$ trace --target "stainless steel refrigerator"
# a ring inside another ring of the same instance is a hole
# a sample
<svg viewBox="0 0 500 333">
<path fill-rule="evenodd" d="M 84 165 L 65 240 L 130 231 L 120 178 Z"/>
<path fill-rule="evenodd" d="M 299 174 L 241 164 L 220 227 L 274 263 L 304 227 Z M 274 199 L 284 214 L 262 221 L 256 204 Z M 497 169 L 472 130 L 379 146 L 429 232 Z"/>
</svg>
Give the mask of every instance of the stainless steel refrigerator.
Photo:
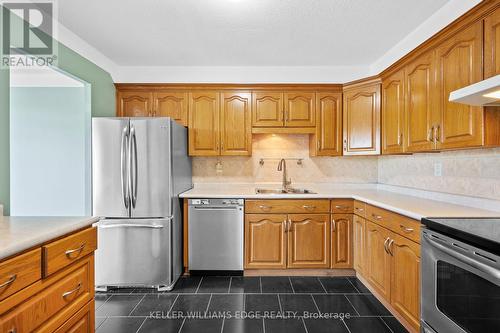
<svg viewBox="0 0 500 333">
<path fill-rule="evenodd" d="M 123 287 L 128 286 L 155 287 L 161 290 L 170 290 L 182 272 L 182 230 L 181 205 L 178 195 L 192 187 L 191 168 L 191 160 L 188 155 L 187 138 L 187 129 L 168 118 L 92 118 L 92 149 L 93 215 L 103 217 L 98 223 L 98 249 L 96 253 L 96 263 L 95 280 L 96 289 L 103 290 L 111 286 Z"/>
</svg>

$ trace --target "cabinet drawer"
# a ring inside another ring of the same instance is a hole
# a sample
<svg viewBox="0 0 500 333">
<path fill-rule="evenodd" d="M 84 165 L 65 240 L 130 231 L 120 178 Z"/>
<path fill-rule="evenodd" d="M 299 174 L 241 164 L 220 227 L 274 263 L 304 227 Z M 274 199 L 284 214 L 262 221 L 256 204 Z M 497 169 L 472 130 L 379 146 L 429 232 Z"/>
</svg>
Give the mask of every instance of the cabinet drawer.
<svg viewBox="0 0 500 333">
<path fill-rule="evenodd" d="M 359 201 L 355 200 L 357 201 L 354 201 L 354 214 L 364 218 L 366 217 L 366 204 L 363 202 Z"/>
<path fill-rule="evenodd" d="M 93 299 L 93 258 L 91 255 L 86 259 L 65 272 L 61 272 L 59 280 L 40 292 L 35 294 L 30 298 L 0 317 L 0 332 L 30 332 L 36 329 L 38 332 L 47 332 L 52 331 L 67 320 L 83 306 Z"/>
<path fill-rule="evenodd" d="M 420 222 L 403 216 L 380 208 L 369 205 L 366 205 L 366 218 L 389 229 L 394 232 L 398 234 L 414 241 L 420 243 Z"/>
<path fill-rule="evenodd" d="M 64 333 L 68 332 L 75 333 L 85 333 L 94 332 L 95 328 L 94 327 L 94 312 L 95 304 L 94 300 L 89 302 L 82 308 L 60 327 L 53 333 Z"/>
<path fill-rule="evenodd" d="M 278 200 L 245 200 L 245 213 L 286 213 L 284 214 L 293 213 L 329 213 L 330 209 L 330 200 Z"/>
<path fill-rule="evenodd" d="M 79 259 L 96 250 L 97 246 L 97 228 L 89 228 L 48 244 L 42 247 L 43 251 L 43 278 L 71 264 Z"/>
<path fill-rule="evenodd" d="M 0 263 L 0 300 L 2 300 L 40 279 L 41 279 L 41 248 L 36 249 Z"/>
<path fill-rule="evenodd" d="M 353 213 L 353 200 L 351 199 L 333 199 L 335 200 L 331 200 L 331 211 L 332 213 L 345 214 L 349 214 Z"/>
</svg>

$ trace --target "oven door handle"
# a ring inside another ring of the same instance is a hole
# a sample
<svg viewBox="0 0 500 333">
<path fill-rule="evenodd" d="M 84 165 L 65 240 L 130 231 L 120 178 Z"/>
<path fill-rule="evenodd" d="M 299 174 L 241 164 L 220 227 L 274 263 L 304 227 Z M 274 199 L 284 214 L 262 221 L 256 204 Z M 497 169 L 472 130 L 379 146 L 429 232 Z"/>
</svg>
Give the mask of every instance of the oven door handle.
<svg viewBox="0 0 500 333">
<path fill-rule="evenodd" d="M 471 266 L 484 273 L 495 278 L 495 279 L 500 280 L 500 270 L 483 263 L 460 253 L 451 249 L 446 246 L 441 244 L 436 241 L 432 240 L 429 236 L 424 234 L 423 236 L 428 242 L 431 245 L 454 258 L 466 264 Z"/>
</svg>

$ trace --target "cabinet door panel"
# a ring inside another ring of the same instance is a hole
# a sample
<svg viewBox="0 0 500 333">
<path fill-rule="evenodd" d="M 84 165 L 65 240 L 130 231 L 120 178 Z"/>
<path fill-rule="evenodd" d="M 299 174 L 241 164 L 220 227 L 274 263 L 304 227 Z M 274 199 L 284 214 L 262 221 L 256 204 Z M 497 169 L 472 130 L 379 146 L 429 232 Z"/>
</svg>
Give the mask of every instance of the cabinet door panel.
<svg viewBox="0 0 500 333">
<path fill-rule="evenodd" d="M 353 227 L 352 229 L 353 218 L 353 214 L 332 214 L 332 222 L 331 226 L 332 232 L 331 245 L 331 268 L 353 268 L 353 259 L 352 255 L 353 251 Z"/>
<path fill-rule="evenodd" d="M 169 117 L 175 120 L 184 126 L 187 126 L 188 97 L 188 93 L 180 92 L 158 92 L 154 94 L 154 109 L 153 116 L 160 117 Z"/>
<path fill-rule="evenodd" d="M 436 133 L 439 148 L 445 149 L 471 147 L 483 145 L 483 116 L 482 107 L 476 107 L 449 101 L 449 94 L 453 91 L 482 80 L 482 22 L 478 22 L 472 26 L 460 32 L 447 40 L 437 48 L 439 95 L 439 107 L 441 119 L 441 124 Z"/>
<path fill-rule="evenodd" d="M 484 19 L 484 77 L 487 78 L 500 74 L 500 7 Z"/>
<path fill-rule="evenodd" d="M 365 249 L 366 245 L 365 236 L 366 223 L 364 219 L 354 214 L 353 221 L 353 253 L 354 261 L 353 265 L 355 270 L 363 275 L 365 274 Z"/>
<path fill-rule="evenodd" d="M 434 147 L 432 130 L 434 119 L 433 109 L 435 108 L 435 82 L 434 78 L 435 66 L 435 61 L 433 53 L 428 53 L 421 56 L 406 67 L 406 87 L 407 91 L 406 98 L 406 116 L 407 150 L 411 152 L 426 151 L 431 151 Z"/>
<path fill-rule="evenodd" d="M 329 214 L 290 214 L 288 217 L 290 221 L 290 230 L 288 230 L 288 268 L 329 268 L 330 242 L 330 231 Z"/>
<path fill-rule="evenodd" d="M 285 127 L 315 127 L 315 93 L 302 92 L 294 93 L 284 93 L 285 107 Z"/>
<path fill-rule="evenodd" d="M 341 142 L 342 138 L 342 113 L 341 109 L 342 101 L 342 95 L 339 93 L 316 93 L 316 132 L 310 140 L 310 153 L 314 156 L 338 156 L 342 154 Z"/>
<path fill-rule="evenodd" d="M 380 153 L 380 84 L 363 87 L 347 91 L 344 95 L 343 120 L 344 141 L 343 142 L 344 147 L 343 152 L 344 155 L 372 155 Z"/>
<path fill-rule="evenodd" d="M 402 70 L 384 80 L 382 88 L 382 152 L 385 154 L 392 154 L 403 153 L 405 150 L 404 139 L 404 119 L 405 113 L 404 100 L 404 71 Z"/>
<path fill-rule="evenodd" d="M 389 236 L 389 231 L 382 227 L 370 222 L 366 221 L 366 268 L 365 270 L 367 279 L 372 287 L 383 297 L 390 302 L 391 267 L 391 257 L 385 250 L 385 243 Z"/>
<path fill-rule="evenodd" d="M 286 245 L 287 240 L 285 236 L 285 226 L 288 215 L 282 214 L 245 214 L 245 269 L 260 268 L 286 268 Z"/>
<path fill-rule="evenodd" d="M 420 245 L 405 238 L 392 233 L 390 238 L 394 240 L 391 245 L 390 249 L 393 255 L 391 273 L 391 305 L 413 326 L 418 329 L 419 328 L 420 308 Z"/>
<path fill-rule="evenodd" d="M 252 121 L 252 126 L 257 127 L 281 127 L 284 125 L 283 102 L 283 94 L 280 92 L 253 92 Z"/>
<path fill-rule="evenodd" d="M 219 92 L 193 92 L 189 94 L 189 154 L 192 156 L 212 156 L 219 155 Z"/>
<path fill-rule="evenodd" d="M 152 94 L 149 92 L 144 92 L 140 91 L 136 92 L 131 92 L 128 91 L 124 92 L 118 92 L 118 115 L 122 117 L 147 117 L 152 115 Z"/>
<path fill-rule="evenodd" d="M 221 107 L 221 155 L 244 155 L 251 155 L 252 140 L 251 127 L 251 93 L 233 92 L 222 92 Z"/>
</svg>

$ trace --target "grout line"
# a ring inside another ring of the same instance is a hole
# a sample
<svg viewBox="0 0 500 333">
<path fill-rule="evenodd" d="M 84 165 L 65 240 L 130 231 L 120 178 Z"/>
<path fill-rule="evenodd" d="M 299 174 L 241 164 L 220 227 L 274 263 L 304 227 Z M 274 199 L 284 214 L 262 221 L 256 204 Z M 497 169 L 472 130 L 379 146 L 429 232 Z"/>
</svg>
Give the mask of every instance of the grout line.
<svg viewBox="0 0 500 333">
<path fill-rule="evenodd" d="M 146 296 L 147 295 L 143 295 L 141 299 L 139 301 L 129 313 L 129 315 L 128 315 L 129 317 L 138 306 Z"/>
<path fill-rule="evenodd" d="M 169 315 L 173 308 L 179 297 L 179 294 L 177 294 L 176 299 L 175 297 L 174 301 L 171 306 L 167 312 L 167 316 Z"/>
<path fill-rule="evenodd" d="M 208 303 L 206 309 L 204 313 L 204 315 L 205 317 L 208 313 L 209 306 L 211 302 L 213 294 L 210 294 L 209 302 Z"/>
<path fill-rule="evenodd" d="M 280 299 L 280 295 L 278 293 L 277 296 L 280 309 L 280 311 L 283 315 L 283 311 Z"/>
<path fill-rule="evenodd" d="M 348 301 L 353 308 L 356 312 L 358 317 L 360 316 L 359 312 L 357 310 L 346 295 L 343 296 L 348 300 Z"/>
<path fill-rule="evenodd" d="M 321 309 L 320 311 L 319 307 L 316 302 L 312 294 L 309 296 L 311 296 L 315 305 L 317 309 L 319 314 L 321 314 Z"/>
<path fill-rule="evenodd" d="M 197 294 L 201 285 L 201 284 L 203 280 L 203 276 L 202 276 L 195 292 L 195 294 Z"/>
<path fill-rule="evenodd" d="M 325 292 L 325 294 L 329 294 L 328 293 L 326 289 L 323 284 L 319 278 L 320 277 L 316 277 L 322 287 Z"/>
<path fill-rule="evenodd" d="M 143 321 L 137 330 L 136 333 L 138 333 L 144 324 L 147 319 L 147 316 L 146 319 L 145 317 Z"/>
<path fill-rule="evenodd" d="M 180 333 L 181 332 L 185 322 L 186 321 L 186 317 L 185 316 L 180 327 L 179 328 L 178 333 Z"/>
<path fill-rule="evenodd" d="M 361 292 L 348 277 L 346 277 L 347 281 L 351 284 L 356 291 L 361 294 Z"/>
<path fill-rule="evenodd" d="M 380 319 L 390 331 L 394 333 L 394 332 L 385 321 L 383 318 L 384 317 L 379 317 Z"/>
<path fill-rule="evenodd" d="M 292 289 L 293 293 L 296 293 L 294 288 L 293 285 L 292 281 L 291 280 L 290 276 L 289 275 L 288 279 Z"/>
<path fill-rule="evenodd" d="M 225 317 L 224 315 L 222 324 L 221 329 L 221 333 L 223 332 L 224 328 L 225 321 Z"/>
<path fill-rule="evenodd" d="M 301 317 L 302 322 L 305 329 L 305 332 L 308 333 L 308 330 L 303 317 Z"/>
<path fill-rule="evenodd" d="M 261 295 L 263 293 L 262 284 L 262 279 L 260 275 L 259 278 L 260 291 Z"/>
<path fill-rule="evenodd" d="M 345 320 L 343 319 L 341 319 L 342 322 L 349 333 L 351 333 L 351 332 L 349 328 L 345 322 Z"/>
<path fill-rule="evenodd" d="M 231 275 L 229 285 L 227 293 L 230 293 L 230 290 L 232 282 L 232 277 Z"/>
<path fill-rule="evenodd" d="M 262 319 L 263 333 L 267 332 L 266 331 L 265 328 L 265 324 L 264 319 L 263 317 Z"/>
</svg>

